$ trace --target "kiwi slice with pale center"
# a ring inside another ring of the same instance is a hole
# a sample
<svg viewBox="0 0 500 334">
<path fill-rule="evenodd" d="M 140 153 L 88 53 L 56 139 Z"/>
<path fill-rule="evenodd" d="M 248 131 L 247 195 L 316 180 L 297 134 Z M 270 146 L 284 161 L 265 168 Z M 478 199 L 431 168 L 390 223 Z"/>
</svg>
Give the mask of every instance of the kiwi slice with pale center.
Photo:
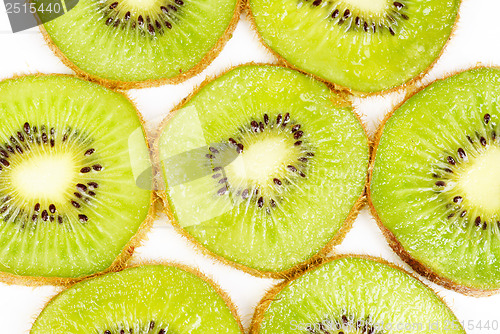
<svg viewBox="0 0 500 334">
<path fill-rule="evenodd" d="M 367 175 L 368 155 L 367 137 L 362 126 L 349 105 L 324 84 L 296 71 L 281 67 L 265 65 L 248 65 L 236 68 L 205 84 L 186 101 L 172 112 L 163 126 L 157 145 L 167 189 L 160 193 L 174 222 L 190 238 L 212 253 L 253 274 L 277 276 L 295 270 L 298 265 L 313 259 L 316 254 L 328 251 L 330 246 L 341 241 L 361 205 Z"/>
<path fill-rule="evenodd" d="M 368 93 L 388 90 L 401 85 L 423 73 L 433 64 L 440 54 L 449 38 L 458 15 L 460 0 L 336 0 L 332 1 L 320 0 L 248 0 L 255 25 L 265 44 L 289 64 L 349 90 L 357 92 Z"/>
<path fill-rule="evenodd" d="M 31 330 L 30 334 L 51 334 L 56 333 L 77 334 L 84 333 L 107 334 L 180 334 L 184 333 L 199 334 L 225 333 L 230 334 L 243 333 L 242 327 L 236 313 L 235 308 L 225 293 L 214 283 L 193 269 L 159 265 L 147 265 L 132 268 L 116 273 L 108 274 L 76 284 L 53 298 L 47 305 L 36 320 Z"/>
<path fill-rule="evenodd" d="M 441 299 L 430 289 L 418 280 L 399 268 L 380 259 L 352 256 L 343 256 L 328 260 L 320 266 L 309 270 L 299 277 L 276 286 L 266 294 L 257 308 L 252 323 L 250 334 L 306 333 L 321 334 L 372 334 L 417 332 L 430 333 L 465 333 L 458 320 Z"/>
<path fill-rule="evenodd" d="M 142 224 L 149 220 L 151 185 L 145 184 L 144 190 L 136 185 L 133 167 L 148 162 L 149 152 L 144 136 L 141 123 L 134 105 L 123 95 L 92 83 L 68 76 L 50 76 L 36 75 L 16 78 L 0 82 L 0 113 L 2 121 L 0 125 L 0 273 L 0 278 L 13 283 L 44 283 L 63 284 L 78 278 L 117 268 L 130 254 L 137 240 L 130 241 Z"/>
<path fill-rule="evenodd" d="M 43 25 L 45 37 L 51 47 L 62 60 L 79 74 L 109 85 L 123 88 L 142 87 L 167 83 L 177 83 L 202 71 L 216 56 L 230 37 L 239 17 L 240 7 L 239 0 L 79 0 L 77 5 L 67 13 Z M 37 5 L 42 5 L 53 0 L 36 0 Z M 46 21 L 45 15 L 42 11 L 39 15 L 42 21 Z"/>
<path fill-rule="evenodd" d="M 489 294 L 500 288 L 500 175 L 498 171 L 500 160 L 500 142 L 498 136 L 500 132 L 500 69 L 481 68 L 468 71 L 432 84 L 404 102 L 383 125 L 376 145 L 370 185 L 371 204 L 382 228 L 395 251 L 416 270 L 437 283 L 466 294 Z"/>
</svg>

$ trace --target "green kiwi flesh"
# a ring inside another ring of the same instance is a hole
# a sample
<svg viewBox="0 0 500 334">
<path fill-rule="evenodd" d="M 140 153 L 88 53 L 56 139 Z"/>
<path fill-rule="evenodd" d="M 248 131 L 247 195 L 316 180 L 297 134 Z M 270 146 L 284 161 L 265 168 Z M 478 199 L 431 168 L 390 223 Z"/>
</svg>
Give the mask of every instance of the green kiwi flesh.
<svg viewBox="0 0 500 334">
<path fill-rule="evenodd" d="M 441 1 L 429 0 L 337 0 L 332 1 L 312 0 L 250 0 L 249 2 L 255 25 L 263 40 L 272 50 L 293 66 L 340 86 L 356 92 L 369 93 L 388 90 L 403 84 L 422 73 L 433 64 L 442 51 L 451 34 L 455 22 L 457 18 L 460 0 L 445 0 Z"/>
<path fill-rule="evenodd" d="M 261 302 L 254 317 L 250 333 L 255 334 L 301 333 L 326 334 L 356 333 L 377 334 L 392 332 L 453 333 L 465 333 L 458 320 L 451 311 L 434 292 L 418 280 L 400 269 L 376 260 L 357 257 L 341 257 L 332 259 L 318 267 L 310 270 L 301 276 L 274 288 Z"/>
<path fill-rule="evenodd" d="M 289 270 L 308 260 L 321 251 L 333 240 L 339 242 L 346 230 L 363 193 L 367 174 L 368 154 L 367 138 L 363 128 L 350 107 L 324 84 L 296 71 L 281 67 L 265 65 L 248 65 L 233 69 L 205 85 L 188 101 L 174 111 L 163 127 L 158 143 L 163 172 L 167 187 L 164 195 L 175 222 L 193 239 L 211 252 L 253 272 L 277 274 Z"/>
<path fill-rule="evenodd" d="M 36 75 L 7 80 L 0 82 L 0 218 L 0 272 L 43 279 L 83 277 L 106 270 L 122 253 L 147 216 L 150 208 L 151 188 L 142 189 L 136 186 L 131 163 L 133 159 L 148 159 L 149 152 L 143 134 L 141 122 L 132 103 L 123 95 L 92 83 L 68 76 L 44 76 Z"/>
<path fill-rule="evenodd" d="M 84 333 L 107 334 L 174 334 L 178 333 L 207 334 L 225 333 L 230 334 L 242 333 L 239 322 L 233 315 L 234 309 L 231 304 L 225 304 L 226 297 L 221 296 L 212 285 L 193 271 L 186 271 L 176 267 L 159 265 L 147 265 L 101 276 L 97 278 L 78 283 L 61 293 L 51 300 L 36 320 L 31 330 L 30 334 L 49 334 L 56 333 L 77 334 Z"/>
<path fill-rule="evenodd" d="M 78 70 L 99 78 L 116 81 L 123 85 L 124 82 L 144 82 L 150 80 L 173 79 L 196 67 L 200 62 L 211 60 L 205 58 L 218 44 L 219 40 L 224 38 L 226 31 L 233 24 L 234 18 L 239 9 L 239 2 L 235 0 L 154 0 L 133 1 L 121 0 L 80 0 L 76 6 L 64 15 L 44 24 L 44 28 L 51 42 Z M 53 0 L 36 0 L 37 3 L 51 2 Z M 39 13 L 43 20 L 43 13 Z"/>
<path fill-rule="evenodd" d="M 462 292 L 484 292 L 500 289 L 500 177 L 498 171 L 500 160 L 500 144 L 498 136 L 500 132 L 500 69 L 482 68 L 468 71 L 434 83 L 422 90 L 402 104 L 385 123 L 376 151 L 370 186 L 371 202 L 389 239 L 396 243 L 395 248 L 412 266 L 438 283 Z"/>
</svg>

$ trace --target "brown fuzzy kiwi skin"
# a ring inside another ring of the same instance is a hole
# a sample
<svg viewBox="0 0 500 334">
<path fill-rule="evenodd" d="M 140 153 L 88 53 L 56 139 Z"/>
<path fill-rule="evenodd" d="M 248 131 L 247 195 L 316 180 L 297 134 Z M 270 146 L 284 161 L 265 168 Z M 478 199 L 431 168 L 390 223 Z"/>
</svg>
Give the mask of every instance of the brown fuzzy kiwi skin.
<svg viewBox="0 0 500 334">
<path fill-rule="evenodd" d="M 120 271 L 144 266 L 162 266 L 178 268 L 199 278 L 211 286 L 224 301 L 237 323 L 241 333 L 245 334 L 241 319 L 238 313 L 238 308 L 231 299 L 228 293 L 224 290 L 211 278 L 206 275 L 196 268 L 175 262 L 159 261 L 141 261 L 133 265 L 124 265 Z M 109 272 L 105 272 L 87 277 L 79 281 L 72 284 L 56 294 L 49 299 L 40 310 L 33 322 L 32 327 L 38 317 L 47 306 L 56 298 L 67 289 L 71 288 L 74 284 L 94 279 L 107 274 Z"/>
<path fill-rule="evenodd" d="M 202 254 L 207 255 L 218 260 L 223 263 L 245 272 L 256 277 L 282 279 L 287 279 L 296 275 L 297 272 L 301 272 L 315 264 L 327 255 L 333 248 L 341 243 L 347 233 L 352 227 L 353 223 L 360 211 L 366 203 L 366 186 L 368 178 L 368 173 L 365 180 L 365 186 L 362 193 L 356 201 L 336 235 L 320 250 L 310 258 L 290 268 L 280 272 L 261 271 L 227 259 L 210 251 L 206 248 L 192 236 L 184 230 L 176 220 L 173 212 L 168 203 L 167 195 L 165 190 L 158 190 L 156 193 L 163 203 L 163 211 L 167 216 L 177 232 L 196 246 L 196 250 Z M 252 62 L 232 67 L 213 77 L 207 79 L 202 83 L 176 106 L 172 109 L 164 120 L 163 120 L 158 128 L 153 145 L 153 163 L 155 167 L 155 174 L 162 175 L 159 143 L 161 134 L 165 126 L 175 114 L 178 111 L 194 96 L 209 83 L 237 68 L 249 66 L 266 66 L 290 69 L 291 68 L 277 64 L 259 63 Z M 351 107 L 351 103 L 340 95 L 337 101 L 332 99 L 332 103 L 338 107 Z M 352 111 L 359 122 L 366 136 L 367 132 L 365 125 L 354 109 Z M 155 189 L 162 189 L 161 185 L 157 184 Z M 307 76 L 312 77 L 301 71 L 296 71 Z M 326 85 L 332 93 L 338 93 L 333 91 Z M 367 136 L 368 147 L 370 142 Z M 161 176 L 157 179 L 163 179 Z"/>
<path fill-rule="evenodd" d="M 284 288 L 292 284 L 295 280 L 304 275 L 321 267 L 321 266 L 334 261 L 346 258 L 356 258 L 370 260 L 383 264 L 400 271 L 410 276 L 419 282 L 429 290 L 434 293 L 451 313 L 454 314 L 441 296 L 434 290 L 419 279 L 414 273 L 410 272 L 399 266 L 382 258 L 366 255 L 344 254 L 328 257 L 324 257 L 313 266 L 299 273 L 293 277 L 276 285 L 267 291 L 257 306 L 251 322 L 249 334 L 259 334 L 261 323 L 264 319 L 265 313 L 273 301 L 279 299 L 277 296 Z M 457 324 L 460 323 L 457 318 Z M 462 323 L 460 326 L 463 329 Z"/>
<path fill-rule="evenodd" d="M 439 54 L 429 66 L 422 72 L 415 77 L 402 84 L 382 91 L 370 92 L 366 92 L 356 91 L 340 85 L 313 74 L 300 69 L 296 67 L 275 51 L 265 42 L 258 30 L 254 15 L 253 14 L 251 9 L 250 0 L 245 0 L 245 8 L 250 25 L 258 37 L 261 44 L 274 56 L 278 59 L 280 65 L 305 73 L 313 77 L 317 80 L 323 82 L 333 90 L 342 95 L 357 97 L 379 96 L 395 92 L 416 91 L 421 84 L 421 81 L 436 65 L 447 48 L 451 40 L 453 39 L 459 22 L 461 9 L 463 5 L 463 0 L 460 0 L 459 9 L 449 37 Z"/>
<path fill-rule="evenodd" d="M 137 232 L 124 247 L 121 252 L 108 268 L 101 272 L 85 276 L 77 277 L 52 277 L 30 276 L 23 276 L 4 272 L 0 272 L 0 282 L 9 285 L 20 285 L 33 287 L 46 285 L 61 286 L 68 286 L 80 281 L 102 275 L 103 274 L 123 270 L 134 252 L 135 248 L 140 246 L 146 238 L 148 233 L 152 226 L 154 220 L 158 213 L 155 207 L 155 203 L 159 201 L 154 192 L 151 193 L 150 205 L 148 214 L 140 226 Z M 78 79 L 83 79 L 75 75 L 59 74 L 49 74 L 36 73 L 27 75 L 16 75 L 6 79 L 1 82 L 27 77 L 56 76 L 77 78 Z M 144 131 L 144 126 L 145 122 L 142 116 L 139 112 L 135 104 L 127 95 L 120 91 L 110 89 L 124 97 L 133 105 Z M 146 141 L 148 149 L 150 146 L 146 139 Z"/>
<path fill-rule="evenodd" d="M 377 212 L 373 203 L 371 191 L 371 185 L 377 150 L 384 131 L 384 127 L 387 122 L 398 109 L 412 97 L 429 86 L 436 82 L 441 81 L 463 72 L 476 69 L 489 68 L 484 66 L 476 66 L 463 70 L 450 73 L 443 77 L 427 84 L 419 90 L 409 93 L 402 102 L 395 106 L 391 112 L 387 114 L 376 133 L 370 159 L 370 163 L 368 175 L 368 182 L 366 190 L 368 203 L 371 212 L 380 229 L 390 246 L 396 254 L 414 270 L 419 274 L 434 283 L 442 286 L 447 289 L 455 291 L 462 294 L 474 297 L 482 297 L 494 295 L 500 293 L 500 289 L 488 290 L 465 286 L 437 274 L 413 257 L 404 248 L 393 233 L 386 227 Z"/>
<path fill-rule="evenodd" d="M 70 60 L 56 45 L 52 40 L 42 24 L 39 25 L 40 31 L 47 45 L 58 58 L 78 76 L 85 80 L 90 81 L 115 90 L 119 89 L 122 90 L 146 88 L 156 87 L 167 84 L 175 85 L 183 82 L 199 74 L 209 66 L 212 62 L 220 53 L 229 39 L 231 39 L 244 7 L 245 0 L 237 0 L 234 13 L 229 25 L 223 34 L 212 48 L 196 65 L 185 72 L 181 72 L 179 75 L 170 78 L 150 79 L 142 81 L 132 81 L 128 82 L 124 81 L 107 79 L 88 73 L 81 69 Z"/>
</svg>

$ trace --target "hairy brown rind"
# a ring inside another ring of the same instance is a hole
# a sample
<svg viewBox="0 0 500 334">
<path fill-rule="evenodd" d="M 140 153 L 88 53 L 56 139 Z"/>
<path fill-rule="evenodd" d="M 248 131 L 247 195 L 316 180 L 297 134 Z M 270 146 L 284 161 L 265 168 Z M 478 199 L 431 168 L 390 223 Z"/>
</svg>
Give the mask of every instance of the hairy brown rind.
<svg viewBox="0 0 500 334">
<path fill-rule="evenodd" d="M 128 242 L 117 257 L 106 270 L 89 275 L 77 277 L 56 277 L 34 276 L 24 276 L 0 271 L 0 282 L 10 285 L 39 286 L 49 285 L 58 286 L 68 286 L 83 280 L 99 276 L 106 273 L 119 271 L 123 270 L 134 252 L 136 247 L 139 247 L 146 238 L 147 234 L 151 228 L 154 220 L 158 213 L 155 208 L 155 204 L 158 200 L 155 193 L 151 192 L 150 206 L 148 214 L 142 223 L 137 232 Z M 59 74 L 48 74 L 37 73 L 26 75 L 16 75 L 1 81 L 13 80 L 28 76 L 58 76 L 71 77 L 83 79 L 75 75 Z M 145 122 L 136 105 L 126 94 L 118 90 L 110 89 L 123 96 L 132 104 L 141 123 L 144 133 L 144 126 Z M 147 138 L 145 138 L 146 145 L 150 148 Z"/>
<path fill-rule="evenodd" d="M 85 80 L 97 83 L 112 89 L 118 89 L 123 90 L 144 88 L 157 87 L 166 84 L 179 84 L 199 74 L 209 66 L 212 62 L 220 53 L 229 39 L 231 39 L 245 5 L 245 0 L 237 0 L 234 13 L 232 18 L 224 33 L 209 52 L 193 67 L 186 71 L 174 77 L 155 79 L 150 79 L 142 81 L 125 81 L 106 79 L 86 72 L 73 63 L 57 46 L 52 40 L 42 24 L 39 25 L 39 28 L 47 45 L 58 58 L 68 67 L 76 73 L 76 75 Z"/>
<path fill-rule="evenodd" d="M 257 277 L 281 279 L 287 279 L 313 266 L 326 256 L 333 248 L 341 243 L 346 235 L 352 227 L 353 223 L 360 211 L 366 203 L 366 186 L 368 179 L 368 174 L 365 180 L 365 187 L 361 195 L 354 204 L 342 225 L 335 235 L 323 248 L 310 258 L 288 269 L 278 272 L 262 271 L 249 267 L 237 262 L 227 259 L 207 249 L 197 240 L 182 228 L 176 220 L 168 202 L 166 191 L 160 189 L 164 188 L 165 182 L 162 175 L 161 160 L 159 141 L 162 131 L 171 118 L 194 96 L 209 83 L 237 68 L 254 65 L 280 67 L 290 69 L 289 67 L 277 64 L 259 63 L 252 62 L 229 68 L 216 76 L 207 79 L 196 88 L 176 106 L 172 109 L 161 123 L 154 138 L 153 145 L 153 156 L 154 172 L 157 177 L 158 184 L 155 185 L 156 193 L 163 203 L 163 212 L 166 214 L 176 231 L 196 246 L 196 250 L 203 254 L 214 258 L 225 264 Z M 351 103 L 340 95 L 338 101 L 332 101 L 332 104 L 338 107 L 351 107 Z M 367 136 L 367 131 L 365 126 L 357 112 L 352 108 L 353 113 L 360 124 L 366 136 Z M 367 137 L 368 147 L 370 153 L 370 141 Z M 310 77 L 310 75 L 302 71 L 298 70 L 301 73 Z M 335 94 L 339 93 L 331 90 L 329 85 L 325 85 Z M 324 84 L 326 84 L 322 81 L 318 81 Z M 162 182 L 161 186 L 158 182 Z"/>
<path fill-rule="evenodd" d="M 312 271 L 317 269 L 323 265 L 333 261 L 345 258 L 357 258 L 371 260 L 383 264 L 400 271 L 410 276 L 418 281 L 439 298 L 448 310 L 453 313 L 442 297 L 435 291 L 424 283 L 414 274 L 407 271 L 403 268 L 382 258 L 365 255 L 344 254 L 335 256 L 323 258 L 314 265 L 306 270 L 299 272 L 293 277 L 276 285 L 268 290 L 262 298 L 255 310 L 250 327 L 249 334 L 259 334 L 261 323 L 267 310 L 272 302 L 278 299 L 277 295 L 286 287 L 293 283 L 298 278 Z M 463 329 L 462 324 L 461 327 Z"/>
<path fill-rule="evenodd" d="M 141 261 L 133 265 L 125 265 L 120 269 L 122 270 L 151 265 L 158 265 L 177 268 L 194 275 L 210 285 L 224 301 L 237 323 L 242 334 L 245 332 L 238 312 L 238 308 L 231 299 L 228 293 L 224 290 L 213 280 L 196 268 L 175 262 L 155 261 Z M 57 297 L 67 289 L 72 288 L 69 285 L 67 288 L 61 291 L 49 299 L 44 305 L 39 312 L 38 317 L 45 307 L 46 307 Z M 82 279 L 80 282 L 90 280 L 104 275 L 109 272 L 104 272 Z M 73 282 L 73 285 L 78 282 Z"/>
<path fill-rule="evenodd" d="M 384 129 L 386 123 L 398 109 L 412 97 L 429 86 L 436 82 L 441 81 L 463 72 L 486 67 L 482 66 L 476 66 L 467 69 L 451 73 L 441 78 L 431 82 L 422 87 L 418 90 L 408 93 L 404 100 L 395 106 L 392 111 L 387 114 L 376 133 L 370 159 L 370 163 L 368 173 L 368 182 L 366 190 L 368 203 L 371 212 L 376 222 L 388 243 L 395 253 L 414 270 L 419 274 L 434 283 L 462 294 L 477 297 L 489 296 L 500 293 L 500 289 L 491 290 L 472 287 L 463 285 L 443 276 L 439 275 L 410 255 L 404 248 L 393 233 L 384 225 L 376 210 L 372 200 L 372 195 L 370 190 L 377 151 Z"/>
<path fill-rule="evenodd" d="M 461 9 L 463 5 L 463 0 L 460 0 L 459 9 L 449 37 L 439 54 L 435 59 L 425 70 L 415 77 L 400 85 L 382 91 L 370 92 L 366 92 L 356 91 L 327 80 L 318 76 L 296 67 L 275 51 L 265 42 L 258 30 L 256 22 L 250 6 L 250 0 L 245 0 L 246 4 L 245 8 L 250 25 L 256 34 L 261 44 L 274 56 L 279 60 L 280 64 L 284 66 L 312 76 L 317 80 L 323 82 L 333 90 L 338 92 L 338 94 L 356 97 L 364 97 L 384 95 L 395 92 L 409 92 L 417 90 L 421 84 L 421 80 L 434 68 L 446 50 L 451 40 L 454 38 L 460 16 Z"/>
</svg>

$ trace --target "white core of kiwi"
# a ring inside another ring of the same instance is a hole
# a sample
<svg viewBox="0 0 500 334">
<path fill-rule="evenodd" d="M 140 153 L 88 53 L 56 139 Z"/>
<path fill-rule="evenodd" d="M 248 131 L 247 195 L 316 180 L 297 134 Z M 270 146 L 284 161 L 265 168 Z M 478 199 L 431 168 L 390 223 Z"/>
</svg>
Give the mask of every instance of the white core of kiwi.
<svg viewBox="0 0 500 334">
<path fill-rule="evenodd" d="M 361 12 L 372 14 L 384 14 L 388 8 L 389 4 L 387 0 L 342 0 L 347 8 L 355 8 Z"/>
<path fill-rule="evenodd" d="M 255 184 L 265 189 L 269 184 L 269 180 L 270 176 L 275 175 L 280 172 L 287 163 L 297 155 L 294 151 L 294 147 L 284 138 L 280 136 L 269 136 L 253 143 L 246 148 L 230 165 L 226 167 L 226 174 L 231 182 L 238 184 Z"/>
<path fill-rule="evenodd" d="M 160 2 L 157 0 L 120 0 L 119 3 L 122 6 L 133 13 L 137 13 L 140 14 L 144 12 L 146 12 L 150 10 L 155 10 L 160 6 Z"/>
<path fill-rule="evenodd" d="M 53 154 L 33 155 L 28 159 L 23 159 L 12 172 L 11 181 L 14 190 L 27 199 L 39 200 L 41 198 L 46 198 L 55 201 L 64 202 L 66 193 L 74 184 L 74 178 L 76 175 L 76 166 L 72 154 L 62 153 Z"/>
<path fill-rule="evenodd" d="M 490 146 L 487 150 L 480 155 L 472 159 L 458 175 L 457 185 L 466 200 L 475 207 L 489 215 L 494 215 L 500 206 L 500 177 L 498 169 L 500 165 L 500 149 L 496 146 Z"/>
</svg>

